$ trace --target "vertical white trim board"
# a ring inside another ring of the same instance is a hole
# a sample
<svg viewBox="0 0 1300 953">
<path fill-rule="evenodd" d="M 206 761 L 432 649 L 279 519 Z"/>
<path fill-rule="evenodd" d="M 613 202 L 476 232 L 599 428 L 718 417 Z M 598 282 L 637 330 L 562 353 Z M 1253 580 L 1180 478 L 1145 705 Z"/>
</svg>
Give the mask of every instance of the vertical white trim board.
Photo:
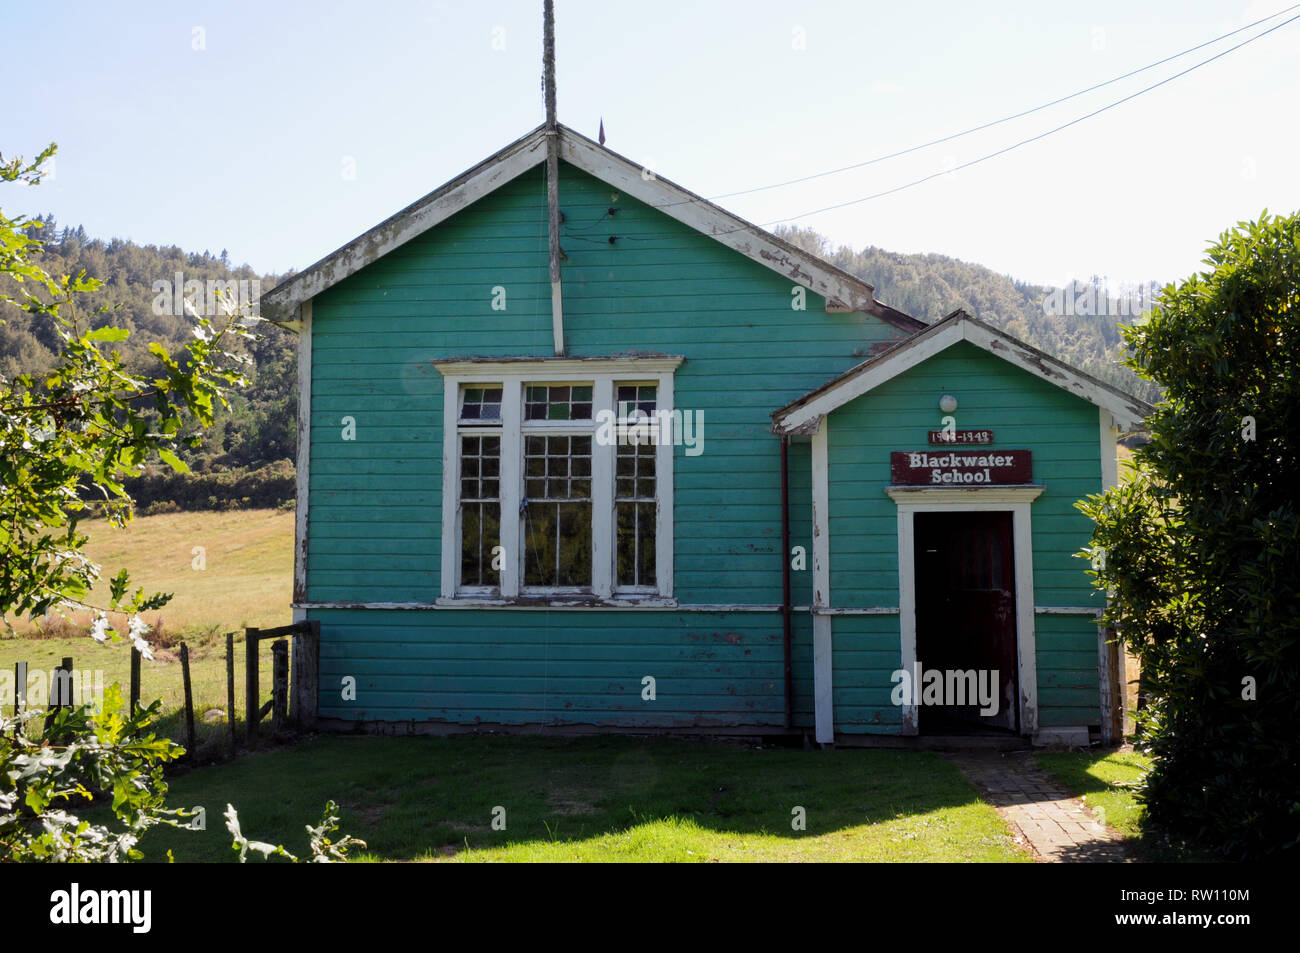
<svg viewBox="0 0 1300 953">
<path fill-rule="evenodd" d="M 312 365 L 313 301 L 309 299 L 300 305 L 301 324 L 298 343 L 298 388 L 294 566 L 293 602 L 307 602 L 307 545 L 309 524 L 310 462 L 312 387 Z"/>
<path fill-rule="evenodd" d="M 915 617 L 916 604 L 915 585 L 913 507 L 897 506 L 897 540 L 899 583 L 900 654 L 902 670 L 909 671 L 917 653 Z M 902 734 L 915 736 L 919 733 L 919 706 L 914 685 L 913 704 L 902 707 Z"/>
<path fill-rule="evenodd" d="M 500 579 L 500 594 L 506 598 L 513 598 L 519 595 L 524 570 L 519 513 L 524 487 L 522 437 L 521 433 L 523 394 L 521 379 L 508 378 L 502 380 L 499 487 L 499 543 L 504 553 Z M 458 515 L 451 547 L 457 551 L 457 574 L 459 574 L 461 527 Z M 453 492 L 459 501 L 460 471 L 459 444 L 456 448 L 456 479 L 453 485 Z"/>
<path fill-rule="evenodd" d="M 813 659 L 815 736 L 818 743 L 828 744 L 834 742 L 833 691 L 833 623 L 831 617 L 816 614 L 816 610 L 831 608 L 830 577 L 830 540 L 828 418 L 821 417 L 818 428 L 811 437 L 812 516 L 813 532 Z"/>
<path fill-rule="evenodd" d="M 1110 712 L 1117 704 L 1121 712 L 1121 726 L 1123 722 L 1124 686 L 1120 685 L 1119 698 L 1114 697 L 1112 690 L 1115 680 L 1110 653 L 1106 639 L 1106 628 L 1099 624 L 1097 633 L 1099 693 L 1101 740 L 1105 745 L 1114 742 Z M 1118 445 L 1119 429 L 1111 412 L 1105 408 L 1099 408 L 1099 424 L 1101 487 L 1103 491 L 1118 485 Z"/>
<path fill-rule="evenodd" d="M 592 439 L 591 490 L 593 516 L 592 535 L 592 584 L 594 596 L 601 599 L 609 599 L 613 592 L 617 557 L 614 530 L 614 509 L 616 458 L 617 449 L 613 444 L 606 445 Z M 612 378 L 602 377 L 593 382 L 593 408 L 614 407 L 615 387 Z"/>
<path fill-rule="evenodd" d="M 668 417 L 661 418 L 663 427 L 667 427 L 667 436 L 661 435 L 661 441 L 656 450 L 657 495 L 658 501 L 656 516 L 656 582 L 659 595 L 667 600 L 673 598 L 674 578 L 675 529 L 674 522 L 675 474 L 674 458 L 677 435 L 672 431 L 675 406 L 674 373 L 659 373 L 658 378 L 658 408 L 668 412 Z M 695 429 L 696 439 L 701 439 L 703 433 L 698 423 Z"/>
<path fill-rule="evenodd" d="M 443 526 L 440 567 L 440 590 L 442 598 L 455 598 L 458 581 L 459 556 L 458 552 L 460 536 L 458 512 L 459 464 L 458 427 L 459 380 L 447 376 L 444 380 L 443 449 L 440 472 L 442 476 L 442 522 Z"/>
</svg>

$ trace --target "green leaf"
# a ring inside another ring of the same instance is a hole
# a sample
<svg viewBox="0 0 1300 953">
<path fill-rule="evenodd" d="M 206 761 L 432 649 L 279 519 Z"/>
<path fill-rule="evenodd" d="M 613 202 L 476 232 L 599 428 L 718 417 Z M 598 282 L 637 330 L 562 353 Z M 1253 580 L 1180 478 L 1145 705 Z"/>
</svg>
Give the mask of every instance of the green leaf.
<svg viewBox="0 0 1300 953">
<path fill-rule="evenodd" d="M 186 474 L 191 473 L 190 469 L 186 463 L 178 457 L 170 450 L 163 448 L 158 451 L 159 457 L 165 462 L 170 465 L 175 472 Z"/>
<path fill-rule="evenodd" d="M 124 328 L 106 326 L 89 332 L 85 335 L 85 339 L 91 341 L 121 341 L 127 339 L 130 335 L 130 331 Z"/>
</svg>

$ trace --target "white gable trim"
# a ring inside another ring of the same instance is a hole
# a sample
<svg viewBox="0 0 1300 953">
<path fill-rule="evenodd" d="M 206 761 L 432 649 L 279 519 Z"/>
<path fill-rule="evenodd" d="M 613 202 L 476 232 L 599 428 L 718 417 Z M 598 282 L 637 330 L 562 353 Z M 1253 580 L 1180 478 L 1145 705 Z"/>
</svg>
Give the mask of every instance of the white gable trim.
<svg viewBox="0 0 1300 953">
<path fill-rule="evenodd" d="M 1110 412 L 1122 429 L 1136 429 L 1152 409 L 1149 405 L 1021 342 L 1013 337 L 959 311 L 878 357 L 862 363 L 824 386 L 774 413 L 774 431 L 779 434 L 795 433 L 814 424 L 818 419 L 961 341 L 966 341 L 1042 379 Z"/>
<path fill-rule="evenodd" d="M 260 299 L 260 316 L 277 323 L 292 323 L 301 303 L 348 277 L 502 186 L 545 159 L 545 138 L 539 128 L 414 203 L 274 288 Z"/>
<path fill-rule="evenodd" d="M 695 230 L 704 234 L 825 298 L 827 311 L 871 311 L 878 306 L 872 286 L 777 238 L 773 235 L 588 139 L 564 128 L 560 140 L 560 157 L 582 170 Z"/>
<path fill-rule="evenodd" d="M 825 298 L 827 311 L 866 311 L 907 330 L 920 330 L 926 324 L 876 302 L 873 286 L 788 243 L 675 184 L 658 177 L 641 166 L 560 125 L 558 134 L 560 157 L 567 162 Z M 261 316 L 286 326 L 295 324 L 302 303 L 436 225 L 545 160 L 547 136 L 541 126 L 281 284 L 260 299 Z M 552 315 L 556 354 L 564 352 L 560 319 Z"/>
</svg>

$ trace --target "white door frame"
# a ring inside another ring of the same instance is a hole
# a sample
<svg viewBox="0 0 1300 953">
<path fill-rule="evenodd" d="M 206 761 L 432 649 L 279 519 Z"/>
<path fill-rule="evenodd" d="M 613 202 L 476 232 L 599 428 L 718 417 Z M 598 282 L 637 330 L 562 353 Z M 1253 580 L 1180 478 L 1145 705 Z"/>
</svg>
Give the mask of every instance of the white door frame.
<svg viewBox="0 0 1300 953">
<path fill-rule="evenodd" d="M 886 487 L 886 493 L 897 503 L 897 520 L 901 658 L 902 669 L 910 672 L 916 660 L 916 616 L 914 515 L 919 512 L 941 512 L 999 511 L 1011 512 L 1016 593 L 1016 625 L 1019 685 L 1019 722 L 1021 735 L 1034 736 L 1038 729 L 1031 517 L 1031 504 L 1045 489 L 1040 485 L 995 487 Z M 903 735 L 916 735 L 919 729 L 918 706 L 913 704 L 903 710 Z"/>
</svg>

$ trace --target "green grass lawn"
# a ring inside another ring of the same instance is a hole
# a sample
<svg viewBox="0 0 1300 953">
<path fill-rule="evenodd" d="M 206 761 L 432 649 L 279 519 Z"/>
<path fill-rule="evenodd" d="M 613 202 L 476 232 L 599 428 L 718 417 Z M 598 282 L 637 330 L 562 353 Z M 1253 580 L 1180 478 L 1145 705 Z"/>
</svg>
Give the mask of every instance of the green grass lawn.
<svg viewBox="0 0 1300 953">
<path fill-rule="evenodd" d="M 162 860 L 170 848 L 177 860 L 232 861 L 236 858 L 221 814 L 233 802 L 246 837 L 283 844 L 293 853 L 307 854 L 305 824 L 316 822 L 328 798 L 341 804 L 341 832 L 363 838 L 369 846 L 356 859 L 384 861 L 945 861 L 954 862 L 1027 861 L 1001 820 L 954 767 L 933 753 L 871 750 L 805 751 L 665 739 L 593 738 L 569 739 L 511 736 L 461 736 L 445 737 L 319 737 L 298 746 L 252 755 L 215 768 L 201 768 L 172 780 L 169 805 L 206 808 L 206 831 L 154 829 L 140 842 L 147 859 Z M 792 830 L 793 809 L 804 809 L 807 830 Z M 504 808 L 506 830 L 493 830 L 494 808 Z"/>
</svg>

